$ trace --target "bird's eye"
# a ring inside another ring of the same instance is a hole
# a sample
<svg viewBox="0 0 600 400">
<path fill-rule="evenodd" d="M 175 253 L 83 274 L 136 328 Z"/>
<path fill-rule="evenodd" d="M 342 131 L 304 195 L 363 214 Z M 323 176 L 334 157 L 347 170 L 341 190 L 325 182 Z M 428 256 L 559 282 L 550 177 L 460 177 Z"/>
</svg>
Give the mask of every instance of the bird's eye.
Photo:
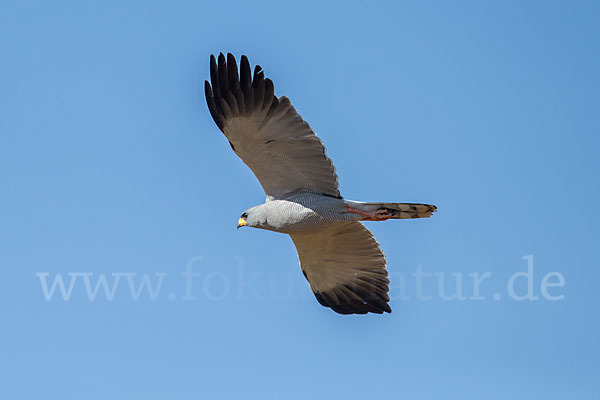
<svg viewBox="0 0 600 400">
<path fill-rule="evenodd" d="M 248 215 L 245 211 L 241 216 L 241 218 L 247 218 L 248 216 Z"/>
</svg>

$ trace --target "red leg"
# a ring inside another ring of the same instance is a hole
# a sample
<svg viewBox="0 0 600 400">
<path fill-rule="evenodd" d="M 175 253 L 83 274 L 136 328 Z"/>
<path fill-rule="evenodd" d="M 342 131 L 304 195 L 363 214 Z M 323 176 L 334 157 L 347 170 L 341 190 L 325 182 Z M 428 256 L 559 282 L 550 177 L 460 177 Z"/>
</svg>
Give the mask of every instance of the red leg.
<svg viewBox="0 0 600 400">
<path fill-rule="evenodd" d="M 369 212 L 347 206 L 346 208 L 348 212 L 360 215 L 366 217 L 361 220 L 370 221 L 383 221 L 388 219 L 393 216 L 385 210 L 378 210 Z"/>
</svg>

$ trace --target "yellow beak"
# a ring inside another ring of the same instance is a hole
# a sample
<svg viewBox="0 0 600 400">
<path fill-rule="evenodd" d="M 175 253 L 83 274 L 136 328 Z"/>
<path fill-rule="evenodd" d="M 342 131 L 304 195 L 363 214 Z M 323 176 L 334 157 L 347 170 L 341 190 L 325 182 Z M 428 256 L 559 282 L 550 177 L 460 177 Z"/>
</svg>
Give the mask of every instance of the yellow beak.
<svg viewBox="0 0 600 400">
<path fill-rule="evenodd" d="M 245 226 L 247 223 L 245 219 L 244 218 L 240 218 L 238 221 L 238 223 L 237 228 L 239 229 L 241 227 Z"/>
</svg>

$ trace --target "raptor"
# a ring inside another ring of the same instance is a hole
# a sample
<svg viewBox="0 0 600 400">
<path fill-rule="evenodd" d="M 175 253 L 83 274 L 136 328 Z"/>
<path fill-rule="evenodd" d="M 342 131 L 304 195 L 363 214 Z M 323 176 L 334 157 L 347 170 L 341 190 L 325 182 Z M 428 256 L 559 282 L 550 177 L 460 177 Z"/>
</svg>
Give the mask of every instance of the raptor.
<svg viewBox="0 0 600 400">
<path fill-rule="evenodd" d="M 238 221 L 238 228 L 246 226 L 289 234 L 296 246 L 302 271 L 319 303 L 341 314 L 391 313 L 389 303 L 389 284 L 385 257 L 377 241 L 361 221 L 382 221 L 390 219 L 426 218 L 436 211 L 436 207 L 429 204 L 361 202 L 346 200 L 340 194 L 336 172 L 331 160 L 327 156 L 321 141 L 293 107 L 287 97 L 275 97 L 273 82 L 264 76 L 262 68 L 256 65 L 252 74 L 247 56 L 241 56 L 239 72 L 235 57 L 231 54 L 220 54 L 217 58 L 210 56 L 210 82 L 205 80 L 205 97 L 212 118 L 228 140 L 232 149 L 253 172 L 261 183 L 266 195 L 265 203 L 248 209 L 242 213 Z"/>
</svg>

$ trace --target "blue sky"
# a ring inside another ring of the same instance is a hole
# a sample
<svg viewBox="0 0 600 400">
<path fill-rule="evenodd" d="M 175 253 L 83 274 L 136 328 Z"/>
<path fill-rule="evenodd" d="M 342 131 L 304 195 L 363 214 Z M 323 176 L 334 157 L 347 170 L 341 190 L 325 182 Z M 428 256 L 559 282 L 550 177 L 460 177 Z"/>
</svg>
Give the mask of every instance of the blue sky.
<svg viewBox="0 0 600 400">
<path fill-rule="evenodd" d="M 600 32 L 597 22 L 600 6 L 593 1 L 411 2 L 229 2 L 226 6 L 196 1 L 156 2 L 3 1 L 0 7 L 0 179 L 1 351 L 0 392 L 4 398 L 101 399 L 276 399 L 337 398 L 464 399 L 599 399 L 598 242 L 598 187 Z M 388 257 L 393 314 L 342 317 L 317 304 L 301 274 L 293 244 L 286 235 L 234 227 L 242 211 L 265 200 L 257 180 L 231 150 L 209 116 L 203 95 L 203 81 L 208 78 L 209 55 L 223 51 L 246 55 L 274 81 L 277 95 L 286 95 L 323 140 L 337 168 L 343 196 L 356 200 L 436 203 L 440 210 L 432 219 L 368 223 Z M 88 293 L 103 276 L 112 293 Z M 69 293 L 45 291 L 60 277 Z M 145 275 L 153 289 L 139 289 Z M 461 284 L 461 299 L 451 298 Z M 473 280 L 482 278 L 477 295 Z"/>
</svg>

